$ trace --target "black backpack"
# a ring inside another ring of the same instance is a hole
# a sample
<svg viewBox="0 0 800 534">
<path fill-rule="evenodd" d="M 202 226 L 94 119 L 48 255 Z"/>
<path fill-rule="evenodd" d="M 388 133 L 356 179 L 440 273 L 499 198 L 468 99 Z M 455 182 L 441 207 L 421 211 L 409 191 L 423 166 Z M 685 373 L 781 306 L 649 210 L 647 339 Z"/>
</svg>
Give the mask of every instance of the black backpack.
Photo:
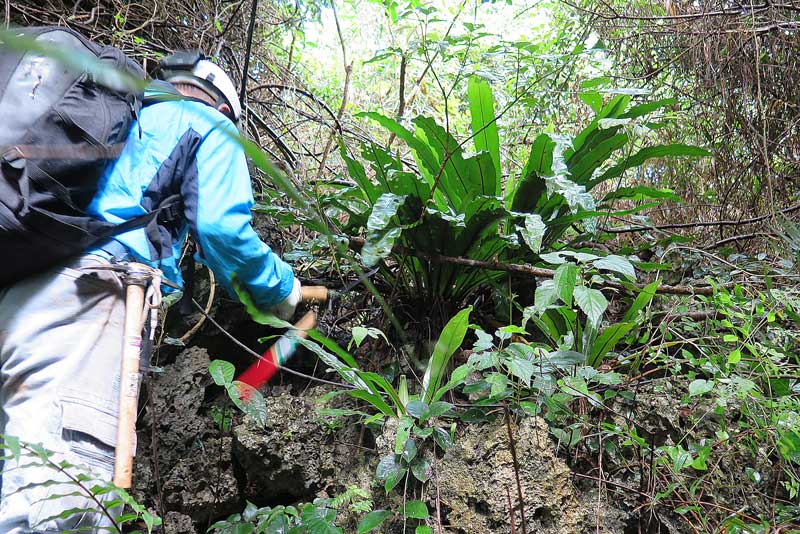
<svg viewBox="0 0 800 534">
<path fill-rule="evenodd" d="M 5 258 L 0 267 L 0 287 L 47 268 L 106 240 L 112 236 L 145 225 L 148 235 L 159 235 L 156 226 L 158 213 L 171 206 L 162 205 L 152 212 L 118 225 L 99 220 L 87 214 L 85 210 L 97 191 L 99 179 L 108 163 L 119 155 L 142 102 L 142 92 L 124 87 L 116 73 L 120 72 L 141 80 L 145 78 L 143 70 L 118 49 L 93 43 L 76 32 L 62 27 L 31 27 L 10 30 L 14 36 L 21 36 L 75 58 L 79 54 L 89 54 L 110 68 L 96 76 L 75 70 L 57 58 L 4 45 L 0 36 L 0 190 L 0 246 Z"/>
</svg>

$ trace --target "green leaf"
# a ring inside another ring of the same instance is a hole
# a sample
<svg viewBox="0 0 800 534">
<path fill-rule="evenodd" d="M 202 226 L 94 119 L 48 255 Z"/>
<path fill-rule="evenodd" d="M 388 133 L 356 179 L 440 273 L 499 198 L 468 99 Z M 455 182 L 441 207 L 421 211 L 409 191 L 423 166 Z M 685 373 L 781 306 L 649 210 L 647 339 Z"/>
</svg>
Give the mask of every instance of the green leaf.
<svg viewBox="0 0 800 534">
<path fill-rule="evenodd" d="M 689 395 L 693 397 L 696 396 L 700 396 L 713 390 L 714 386 L 714 382 L 702 379 L 694 379 L 689 385 Z"/>
<path fill-rule="evenodd" d="M 451 436 L 449 432 L 444 429 L 440 427 L 435 427 L 433 435 L 436 442 L 443 450 L 447 450 L 453 445 L 453 441 Z"/>
<path fill-rule="evenodd" d="M 346 164 L 348 171 L 348 176 L 354 180 L 360 189 L 365 200 L 372 204 L 376 201 L 379 195 L 379 189 L 370 181 L 362 164 L 356 160 L 350 157 L 347 153 L 346 147 L 342 143 L 340 150 L 341 155 Z"/>
<path fill-rule="evenodd" d="M 424 415 L 423 422 L 428 420 L 442 415 L 450 411 L 453 407 L 453 405 L 447 402 L 441 401 L 433 402 L 427 409 Z"/>
<path fill-rule="evenodd" d="M 588 363 L 589 366 L 596 367 L 602 362 L 604 356 L 615 347 L 615 346 L 635 325 L 635 323 L 620 322 L 612 325 L 604 329 L 592 346 L 591 354 Z"/>
<path fill-rule="evenodd" d="M 374 510 L 362 518 L 357 527 L 357 534 L 364 534 L 373 530 L 382 525 L 384 521 L 393 515 L 392 511 L 382 510 Z"/>
<path fill-rule="evenodd" d="M 787 429 L 778 441 L 778 448 L 782 456 L 787 460 L 796 464 L 800 464 L 800 432 L 792 429 Z"/>
<path fill-rule="evenodd" d="M 371 119 L 375 121 L 402 140 L 405 141 L 412 150 L 421 172 L 423 173 L 430 185 L 433 185 L 433 179 L 438 173 L 440 166 L 440 162 L 435 156 L 429 145 L 417 138 L 408 130 L 394 120 L 375 112 L 359 113 L 359 117 L 363 116 Z"/>
<path fill-rule="evenodd" d="M 343 530 L 334 524 L 336 517 L 336 510 L 329 508 L 324 505 L 312 504 L 310 503 L 303 506 L 301 514 L 301 521 L 304 528 L 310 534 L 342 534 Z"/>
<path fill-rule="evenodd" d="M 397 460 L 396 455 L 392 454 L 383 457 L 378 463 L 375 474 L 375 479 L 380 482 L 384 482 L 393 473 L 401 469 L 402 465 Z"/>
<path fill-rule="evenodd" d="M 379 463 L 376 469 L 375 478 L 380 482 L 384 483 L 385 492 L 388 494 L 402 479 L 406 472 L 406 470 L 395 455 L 386 455 Z"/>
<path fill-rule="evenodd" d="M 650 304 L 656 293 L 657 289 L 660 285 L 660 281 L 656 280 L 643 288 L 639 293 L 630 308 L 626 313 L 623 319 L 624 322 L 630 322 L 636 320 L 638 313 Z"/>
<path fill-rule="evenodd" d="M 594 267 L 600 270 L 607 270 L 621 274 L 628 279 L 635 281 L 636 279 L 636 275 L 634 267 L 628 259 L 617 255 L 609 255 L 593 262 Z"/>
<path fill-rule="evenodd" d="M 557 296 L 568 306 L 572 306 L 573 294 L 577 281 L 578 269 L 577 265 L 570 263 L 564 263 L 557 268 L 554 274 L 553 281 Z"/>
<path fill-rule="evenodd" d="M 380 329 L 373 327 L 367 327 L 357 326 L 352 328 L 352 340 L 356 347 L 359 347 L 367 337 L 375 339 L 382 337 L 389 342 L 385 335 Z"/>
<path fill-rule="evenodd" d="M 397 195 L 390 193 L 384 193 L 378 199 L 374 205 L 367 222 L 367 236 L 361 251 L 362 260 L 365 266 L 371 267 L 390 254 L 393 247 L 402 231 L 398 221 L 393 221 L 398 211 L 408 196 L 403 195 Z"/>
<path fill-rule="evenodd" d="M 647 102 L 632 107 L 626 112 L 619 116 L 625 118 L 637 118 L 648 114 L 661 108 L 678 104 L 678 100 L 674 98 L 667 98 L 651 102 Z"/>
<path fill-rule="evenodd" d="M 692 461 L 691 466 L 693 468 L 700 471 L 705 471 L 708 469 L 706 461 L 710 455 L 711 451 L 711 447 L 706 445 L 701 447 L 697 452 L 697 457 Z"/>
<path fill-rule="evenodd" d="M 415 136 L 426 144 L 435 155 L 439 163 L 434 176 L 438 176 L 438 189 L 443 191 L 449 207 L 457 213 L 465 213 L 465 206 L 476 196 L 480 195 L 484 188 L 484 177 L 472 171 L 469 164 L 465 161 L 460 143 L 444 128 L 439 125 L 430 117 L 418 116 L 411 121 L 415 127 Z"/>
<path fill-rule="evenodd" d="M 21 456 L 21 448 L 19 438 L 15 436 L 9 435 L 3 435 L 3 448 L 9 450 L 15 459 L 19 460 Z"/>
<path fill-rule="evenodd" d="M 367 390 L 358 389 L 356 390 L 351 390 L 347 391 L 347 394 L 352 397 L 366 401 L 379 411 L 385 416 L 390 417 L 396 417 L 397 415 L 395 411 L 387 404 L 379 394 L 372 393 Z"/>
<path fill-rule="evenodd" d="M 404 402 L 400 397 L 400 393 L 381 375 L 371 372 L 360 371 L 355 371 L 361 379 L 370 384 L 370 389 L 379 394 L 378 388 L 388 395 L 394 404 L 398 416 L 404 412 Z"/>
<path fill-rule="evenodd" d="M 401 455 L 405 449 L 407 442 L 410 437 L 411 430 L 413 426 L 413 420 L 409 417 L 402 417 L 398 426 L 395 441 L 395 455 Z"/>
<path fill-rule="evenodd" d="M 472 310 L 471 306 L 461 311 L 446 324 L 434 348 L 433 354 L 428 363 L 423 379 L 423 397 L 426 402 L 431 402 L 440 385 L 448 364 L 453 354 L 461 345 L 469 325 L 469 316 Z"/>
<path fill-rule="evenodd" d="M 576 152 L 574 156 L 568 159 L 568 164 L 570 173 L 574 182 L 579 185 L 583 185 L 590 189 L 604 180 L 590 180 L 594 171 L 608 160 L 614 152 L 620 149 L 628 143 L 629 138 L 626 134 L 622 133 L 605 139 L 597 144 L 592 146 L 586 151 Z M 609 129 L 610 133 L 615 129 Z"/>
<path fill-rule="evenodd" d="M 446 392 L 464 383 L 466 379 L 474 370 L 474 366 L 468 363 L 458 367 L 451 373 L 450 380 L 443 386 L 437 390 L 432 400 L 436 401 L 442 397 Z"/>
<path fill-rule="evenodd" d="M 326 365 L 335 370 L 349 383 L 368 392 L 371 391 L 369 386 L 359 377 L 352 364 L 355 363 L 349 355 L 345 356 L 351 361 L 346 365 L 335 356 L 327 351 L 314 341 L 297 336 L 294 339 L 300 344 L 318 356 Z M 308 332 L 308 335 L 315 340 L 325 338 L 312 330 Z M 325 347 L 329 346 L 326 342 Z"/>
<path fill-rule="evenodd" d="M 428 411 L 428 406 L 425 402 L 419 401 L 411 401 L 406 404 L 406 409 L 407 413 L 413 416 L 418 419 L 422 419 Z"/>
<path fill-rule="evenodd" d="M 647 147 L 642 149 L 632 156 L 626 159 L 621 163 L 610 168 L 600 176 L 590 181 L 587 187 L 591 188 L 607 180 L 615 178 L 619 176 L 628 169 L 639 166 L 649 159 L 656 158 L 685 156 L 692 157 L 705 157 L 711 155 L 708 151 L 702 148 L 695 146 L 680 144 L 671 144 Z"/>
<path fill-rule="evenodd" d="M 494 109 L 494 100 L 491 88 L 488 82 L 474 75 L 469 78 L 467 91 L 471 114 L 471 124 L 476 152 L 486 151 L 490 154 L 494 165 L 498 186 L 493 193 L 486 193 L 495 195 L 499 193 L 499 184 L 501 175 L 500 144 Z"/>
<path fill-rule="evenodd" d="M 586 355 L 580 352 L 569 350 L 558 350 L 549 353 L 547 360 L 558 368 L 563 368 L 575 365 L 580 365 L 586 362 Z"/>
<path fill-rule="evenodd" d="M 425 520 L 429 517 L 429 512 L 427 506 L 423 501 L 417 500 L 410 500 L 405 503 L 405 507 L 402 514 L 409 518 Z"/>
<path fill-rule="evenodd" d="M 534 307 L 535 311 L 541 313 L 549 306 L 553 304 L 557 300 L 558 296 L 553 280 L 543 280 L 536 288 L 534 296 Z"/>
<path fill-rule="evenodd" d="M 227 391 L 229 396 L 235 405 L 261 428 L 265 428 L 267 421 L 267 411 L 266 402 L 262 394 L 252 386 L 243 382 L 235 381 L 227 386 Z"/>
<path fill-rule="evenodd" d="M 209 371 L 216 385 L 221 386 L 226 386 L 232 383 L 235 372 L 235 366 L 229 362 L 222 360 L 213 360 L 209 366 Z"/>
<path fill-rule="evenodd" d="M 406 442 L 401 454 L 401 458 L 407 463 L 411 462 L 415 458 L 417 454 L 418 450 L 416 443 L 413 439 L 409 438 Z"/>
<path fill-rule="evenodd" d="M 422 482 L 426 482 L 433 476 L 432 468 L 429 462 L 425 459 L 421 457 L 417 457 L 411 462 L 410 467 L 412 473 L 416 479 Z"/>
<path fill-rule="evenodd" d="M 424 525 L 419 525 L 421 526 L 417 526 L 415 530 L 415 534 L 433 534 L 433 531 L 431 527 Z"/>
<path fill-rule="evenodd" d="M 644 186 L 636 186 L 634 187 L 621 187 L 609 193 L 603 197 L 603 202 L 609 202 L 613 200 L 618 200 L 625 199 L 640 202 L 646 199 L 651 199 L 668 200 L 674 202 L 681 202 L 681 198 L 669 189 L 660 189 Z"/>
<path fill-rule="evenodd" d="M 540 253 L 543 238 L 547 229 L 547 225 L 543 221 L 540 215 L 536 214 L 526 214 L 524 222 L 524 227 L 519 227 L 519 230 L 525 242 L 533 253 Z"/>
<path fill-rule="evenodd" d="M 531 212 L 545 196 L 547 192 L 544 177 L 552 174 L 553 152 L 556 144 L 548 134 L 541 134 L 534 140 L 528 160 L 516 184 L 508 182 L 506 191 L 507 205 L 512 211 L 524 213 Z"/>
<path fill-rule="evenodd" d="M 591 325 L 598 326 L 602 318 L 603 314 L 608 307 L 608 303 L 601 291 L 583 286 L 577 286 L 574 291 L 575 302 L 587 316 Z"/>
<path fill-rule="evenodd" d="M 512 358 L 508 363 L 508 368 L 511 374 L 518 378 L 528 387 L 530 387 L 530 381 L 534 371 L 534 366 L 532 362 L 521 358 Z"/>
<path fill-rule="evenodd" d="M 386 494 L 390 493 L 402 480 L 406 475 L 408 471 L 408 467 L 402 467 L 401 470 L 396 473 L 394 473 L 385 481 L 384 485 L 384 489 Z"/>
</svg>

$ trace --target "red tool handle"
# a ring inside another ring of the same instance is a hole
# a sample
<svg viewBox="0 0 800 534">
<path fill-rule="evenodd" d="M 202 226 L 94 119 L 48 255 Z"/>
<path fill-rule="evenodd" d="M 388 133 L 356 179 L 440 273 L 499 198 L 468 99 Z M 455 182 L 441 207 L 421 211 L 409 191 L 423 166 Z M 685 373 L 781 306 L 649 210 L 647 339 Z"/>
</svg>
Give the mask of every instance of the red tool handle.
<svg viewBox="0 0 800 534">
<path fill-rule="evenodd" d="M 258 389 L 269 381 L 276 373 L 280 366 L 292 357 L 297 347 L 297 342 L 289 336 L 283 336 L 263 353 L 260 359 L 253 364 L 239 377 L 239 381 Z M 296 335 L 303 338 L 307 337 L 306 331 L 315 328 L 317 323 L 317 314 L 313 311 L 308 311 L 294 326 L 298 331 Z"/>
</svg>

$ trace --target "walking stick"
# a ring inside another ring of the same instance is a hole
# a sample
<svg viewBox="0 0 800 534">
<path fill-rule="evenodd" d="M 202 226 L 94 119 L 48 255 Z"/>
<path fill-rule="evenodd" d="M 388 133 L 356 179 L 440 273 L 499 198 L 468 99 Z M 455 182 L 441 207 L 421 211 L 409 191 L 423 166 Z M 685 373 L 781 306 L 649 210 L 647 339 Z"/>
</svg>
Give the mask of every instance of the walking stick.
<svg viewBox="0 0 800 534">
<path fill-rule="evenodd" d="M 139 378 L 143 320 L 146 287 L 153 277 L 154 270 L 150 267 L 139 263 L 129 263 L 124 278 L 125 294 L 125 316 L 119 394 L 119 413 L 113 482 L 118 487 L 128 489 L 132 483 L 133 458 L 136 446 L 136 435 L 135 431 L 138 406 Z"/>
</svg>

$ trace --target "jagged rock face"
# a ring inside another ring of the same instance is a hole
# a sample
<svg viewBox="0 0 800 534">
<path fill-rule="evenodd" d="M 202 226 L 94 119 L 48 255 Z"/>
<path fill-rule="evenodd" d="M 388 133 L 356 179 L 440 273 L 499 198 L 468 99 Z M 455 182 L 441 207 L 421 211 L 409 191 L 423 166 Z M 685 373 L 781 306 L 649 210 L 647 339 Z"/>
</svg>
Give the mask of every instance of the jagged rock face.
<svg viewBox="0 0 800 534">
<path fill-rule="evenodd" d="M 149 379 L 147 386 L 152 393 L 152 402 L 148 403 L 145 415 L 139 422 L 138 427 L 148 433 L 157 433 L 159 462 L 166 466 L 172 466 L 198 446 L 198 441 L 207 435 L 216 433 L 212 419 L 206 415 L 202 415 L 205 390 L 213 382 L 208 371 L 210 360 L 209 354 L 205 349 L 193 347 L 183 351 L 178 355 L 174 364 L 165 367 L 164 372 Z"/>
<path fill-rule="evenodd" d="M 522 532 L 522 525 L 514 464 L 505 422 L 501 419 L 482 427 L 471 427 L 470 432 L 460 438 L 438 463 L 439 497 L 443 524 L 449 525 L 449 532 L 468 534 L 495 534 L 512 532 L 509 500 L 514 509 L 516 532 Z M 594 532 L 597 518 L 595 509 L 582 503 L 578 492 L 572 484 L 569 467 L 555 455 L 555 447 L 549 436 L 546 423 L 540 418 L 529 417 L 512 427 L 519 467 L 518 475 L 523 497 L 527 533 L 558 534 Z M 622 533 L 624 528 L 620 520 L 607 522 L 604 515 L 611 515 L 603 504 L 600 509 L 601 532 Z"/>
<path fill-rule="evenodd" d="M 172 511 L 167 513 L 163 520 L 164 530 L 164 534 L 190 534 L 195 532 L 194 524 L 191 517 L 177 512 Z"/>
<path fill-rule="evenodd" d="M 233 438 L 225 437 L 207 440 L 203 448 L 181 460 L 169 471 L 163 485 L 164 500 L 167 508 L 189 515 L 196 523 L 205 524 L 216 519 L 241 510 L 242 504 L 237 478 L 234 473 L 231 454 Z"/>
<path fill-rule="evenodd" d="M 317 421 L 316 408 L 311 398 L 283 394 L 268 398 L 267 425 L 263 428 L 258 428 L 248 421 L 234 428 L 233 453 L 244 474 L 244 495 L 254 503 L 289 503 L 299 500 L 311 501 L 314 497 L 323 495 L 355 482 L 358 469 L 364 466 L 365 455 L 360 449 L 358 430 L 353 424 L 330 435 L 325 433 L 321 424 Z"/>
<path fill-rule="evenodd" d="M 153 502 L 160 497 L 163 501 L 158 508 L 169 511 L 164 518 L 165 531 L 186 534 L 193 534 L 196 530 L 187 526 L 193 522 L 202 527 L 198 531 L 202 532 L 210 520 L 241 510 L 241 501 L 231 456 L 232 438 L 223 436 L 213 422 L 204 403 L 206 387 L 212 383 L 208 370 L 210 358 L 206 350 L 195 347 L 180 352 L 174 364 L 165 367 L 164 372 L 150 378 L 147 385 L 151 397 L 144 415 L 139 422 L 139 450 L 136 457 L 135 478 L 136 497 L 141 502 Z"/>
<path fill-rule="evenodd" d="M 136 470 L 137 498 L 150 504 L 154 510 L 166 510 L 165 532 L 189 534 L 204 532 L 210 523 L 244 509 L 246 499 L 260 506 L 314 501 L 316 497 L 334 497 L 351 485 L 370 491 L 376 507 L 399 511 L 403 496 L 396 490 L 387 496 L 373 478 L 378 459 L 393 450 L 397 420 L 389 420 L 372 444 L 370 433 L 351 421 L 333 429 L 320 423 L 315 399 L 330 390 L 311 388 L 300 397 L 278 388 L 267 399 L 267 423 L 263 429 L 246 420 L 235 423 L 231 431 L 222 432 L 211 419 L 206 388 L 213 383 L 208 375 L 209 355 L 204 349 L 187 349 L 152 382 L 153 398 L 140 427 L 140 449 Z M 522 533 L 514 469 L 506 426 L 502 418 L 491 423 L 471 426 L 455 440 L 455 445 L 434 463 L 437 476 L 427 484 L 422 494 L 435 518 L 437 493 L 443 530 L 451 534 L 512 534 L 507 491 L 515 510 L 516 533 Z M 592 532 L 623 534 L 627 515 L 608 503 L 606 494 L 601 494 L 599 508 L 596 493 L 579 491 L 573 486 L 569 468 L 557 456 L 545 422 L 538 418 L 526 418 L 513 427 L 528 533 L 561 534 Z M 358 517 L 342 514 L 346 532 L 354 532 Z M 383 526 L 383 533 L 401 532 L 402 520 Z M 157 441 L 149 434 L 155 427 Z M 151 444 L 159 443 L 155 455 Z M 157 506 L 159 496 L 164 500 Z"/>
</svg>

